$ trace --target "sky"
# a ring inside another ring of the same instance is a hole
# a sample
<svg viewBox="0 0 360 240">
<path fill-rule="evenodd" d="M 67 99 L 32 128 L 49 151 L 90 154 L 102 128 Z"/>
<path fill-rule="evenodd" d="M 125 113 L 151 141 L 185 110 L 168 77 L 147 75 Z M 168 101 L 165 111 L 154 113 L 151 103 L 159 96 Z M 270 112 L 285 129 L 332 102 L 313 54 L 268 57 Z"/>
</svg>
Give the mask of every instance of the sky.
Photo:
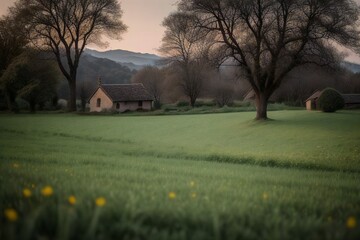
<svg viewBox="0 0 360 240">
<path fill-rule="evenodd" d="M 146 53 L 153 53 L 158 54 L 157 49 L 160 47 L 165 28 L 161 26 L 164 19 L 171 12 L 176 10 L 176 4 L 177 0 L 120 0 L 123 11 L 123 21 L 128 27 L 127 32 L 122 35 L 122 40 L 109 41 L 109 47 L 105 50 L 113 49 L 123 49 L 131 51 Z M 94 48 L 94 45 L 89 47 Z M 99 49 L 104 50 L 106 49 Z"/>
<path fill-rule="evenodd" d="M 106 40 L 110 43 L 107 48 L 99 48 L 93 45 L 87 46 L 90 48 L 102 51 L 113 49 L 122 49 L 137 52 L 158 54 L 157 50 L 160 46 L 163 35 L 165 30 L 162 26 L 163 19 L 171 13 L 171 12 L 176 10 L 176 4 L 177 0 L 119 0 L 123 13 L 122 21 L 128 26 L 127 32 L 122 35 L 122 40 Z M 0 0 L 0 15 L 6 14 L 7 8 L 14 4 L 15 0 Z"/>
<path fill-rule="evenodd" d="M 165 28 L 162 25 L 162 20 L 172 12 L 176 10 L 176 4 L 177 0 L 119 0 L 123 11 L 123 21 L 128 27 L 127 32 L 122 35 L 122 40 L 107 40 L 108 44 L 108 48 L 100 48 L 94 45 L 88 45 L 89 48 L 95 49 L 101 51 L 120 49 L 137 52 L 159 54 L 157 50 L 160 47 Z M 6 13 L 8 7 L 12 5 L 16 0 L 0 0 L 0 16 Z M 360 63 L 360 56 L 345 50 L 343 50 L 349 54 L 346 60 L 353 62 Z M 355 1 L 360 4 L 360 0 Z"/>
</svg>

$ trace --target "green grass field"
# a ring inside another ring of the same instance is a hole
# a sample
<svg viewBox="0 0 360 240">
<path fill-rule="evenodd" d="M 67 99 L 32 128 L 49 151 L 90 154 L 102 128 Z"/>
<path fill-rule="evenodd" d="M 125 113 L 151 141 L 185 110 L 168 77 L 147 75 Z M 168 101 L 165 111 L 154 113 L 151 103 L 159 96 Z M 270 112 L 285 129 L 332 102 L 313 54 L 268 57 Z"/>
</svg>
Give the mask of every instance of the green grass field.
<svg viewBox="0 0 360 240">
<path fill-rule="evenodd" d="M 342 111 L 331 114 L 301 111 L 275 111 L 268 114 L 273 121 L 253 122 L 254 112 L 218 114 L 166 116 L 82 116 L 69 114 L 35 115 L 0 115 L 0 239 L 360 239 L 360 111 Z M 48 196 L 42 191 L 45 186 L 51 186 L 53 193 Z M 103 205 L 95 201 L 102 196 L 107 202 Z M 31 197 L 24 196 L 23 189 L 30 189 Z M 68 202 L 70 195 L 76 198 L 75 205 Z"/>
</svg>

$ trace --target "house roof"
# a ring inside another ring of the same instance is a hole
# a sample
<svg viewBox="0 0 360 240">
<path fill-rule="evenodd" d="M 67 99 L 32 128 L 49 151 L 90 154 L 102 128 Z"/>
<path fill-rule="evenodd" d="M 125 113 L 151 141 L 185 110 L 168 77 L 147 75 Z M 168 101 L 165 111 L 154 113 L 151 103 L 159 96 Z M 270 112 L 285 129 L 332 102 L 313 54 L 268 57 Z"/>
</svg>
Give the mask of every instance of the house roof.
<svg viewBox="0 0 360 240">
<path fill-rule="evenodd" d="M 103 84 L 99 85 L 99 86 L 94 93 L 89 99 L 90 100 L 98 89 L 102 89 L 105 93 L 113 102 L 132 101 L 153 101 L 152 97 L 141 83 L 136 83 L 134 84 Z"/>
<path fill-rule="evenodd" d="M 360 104 L 360 94 L 342 94 L 343 97 L 346 104 Z"/>
<path fill-rule="evenodd" d="M 306 101 L 313 100 L 319 98 L 322 92 L 323 91 L 317 91 L 311 95 L 307 100 L 306 98 Z"/>
</svg>

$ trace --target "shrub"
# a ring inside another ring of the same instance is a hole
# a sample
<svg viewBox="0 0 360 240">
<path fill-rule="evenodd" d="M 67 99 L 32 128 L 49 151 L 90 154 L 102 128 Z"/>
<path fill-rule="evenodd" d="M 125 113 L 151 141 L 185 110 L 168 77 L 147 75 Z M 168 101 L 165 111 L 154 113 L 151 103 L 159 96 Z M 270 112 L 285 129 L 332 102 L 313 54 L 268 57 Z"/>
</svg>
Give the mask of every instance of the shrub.
<svg viewBox="0 0 360 240">
<path fill-rule="evenodd" d="M 158 109 L 156 110 L 161 109 L 162 105 L 160 101 L 156 100 L 154 102 L 154 109 Z"/>
<path fill-rule="evenodd" d="M 165 104 L 167 105 L 162 105 L 161 109 L 162 108 L 164 112 L 177 111 L 177 107 L 175 105 L 171 104 Z"/>
<path fill-rule="evenodd" d="M 21 98 L 16 98 L 16 100 L 15 100 L 19 111 L 20 110 L 28 110 L 29 108 L 29 103 L 25 100 Z"/>
<path fill-rule="evenodd" d="M 321 94 L 318 100 L 318 108 L 324 112 L 334 112 L 338 110 L 343 108 L 345 104 L 344 99 L 340 93 L 334 89 L 330 88 L 326 88 Z"/>
<path fill-rule="evenodd" d="M 195 107 L 212 107 L 216 106 L 216 103 L 214 101 L 210 100 L 206 100 L 200 101 L 201 100 L 195 102 Z"/>
<path fill-rule="evenodd" d="M 67 100 L 63 99 L 59 99 L 57 103 L 58 106 L 56 107 L 63 110 L 65 110 L 67 109 Z"/>
<path fill-rule="evenodd" d="M 230 86 L 219 86 L 215 94 L 215 98 L 214 100 L 219 107 L 230 106 L 232 106 L 234 102 L 234 91 L 232 87 Z"/>
<path fill-rule="evenodd" d="M 189 106 L 189 102 L 187 101 L 180 101 L 175 105 L 178 107 L 185 107 Z"/>
<path fill-rule="evenodd" d="M 233 105 L 235 107 L 251 107 L 255 106 L 254 103 L 255 102 L 247 101 L 235 101 Z"/>
</svg>

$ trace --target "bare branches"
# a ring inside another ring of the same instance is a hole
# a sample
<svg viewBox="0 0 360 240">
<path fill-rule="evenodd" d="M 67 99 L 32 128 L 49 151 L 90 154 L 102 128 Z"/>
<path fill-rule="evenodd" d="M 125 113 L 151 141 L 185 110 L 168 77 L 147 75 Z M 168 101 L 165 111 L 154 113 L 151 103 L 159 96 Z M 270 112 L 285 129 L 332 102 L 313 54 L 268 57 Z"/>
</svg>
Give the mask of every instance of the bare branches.
<svg viewBox="0 0 360 240">
<path fill-rule="evenodd" d="M 202 90 L 203 86 L 203 82 L 205 78 L 204 73 L 210 68 L 218 68 L 225 59 L 226 48 L 220 50 L 220 46 L 216 38 L 216 35 L 206 29 L 196 27 L 199 20 L 195 15 L 185 12 L 178 12 L 170 15 L 164 20 L 163 24 L 166 28 L 166 30 L 160 50 L 179 70 L 178 72 L 181 79 L 179 84 L 183 92 L 190 100 L 190 105 L 194 106 L 195 102 Z"/>
</svg>

